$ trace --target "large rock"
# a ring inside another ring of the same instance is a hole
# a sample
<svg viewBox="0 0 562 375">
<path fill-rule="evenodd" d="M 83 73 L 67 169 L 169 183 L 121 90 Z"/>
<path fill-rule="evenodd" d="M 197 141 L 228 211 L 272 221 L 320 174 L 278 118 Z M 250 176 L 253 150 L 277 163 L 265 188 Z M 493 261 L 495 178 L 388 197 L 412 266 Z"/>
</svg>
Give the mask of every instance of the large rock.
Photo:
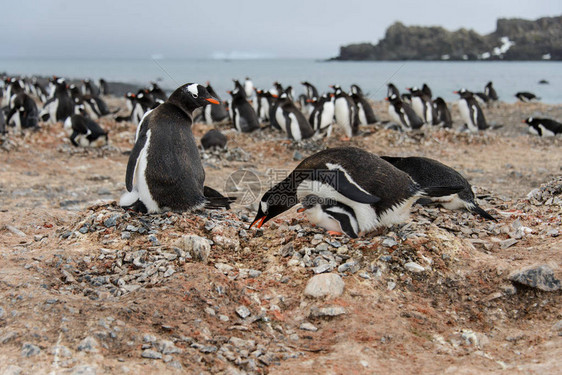
<svg viewBox="0 0 562 375">
<path fill-rule="evenodd" d="M 308 282 L 305 289 L 304 294 L 307 296 L 315 298 L 328 297 L 335 297 L 339 296 L 343 293 L 345 284 L 341 277 L 339 275 L 332 273 L 327 273 L 323 274 L 319 274 L 312 277 Z"/>
<path fill-rule="evenodd" d="M 561 289 L 561 282 L 555 278 L 553 270 L 547 265 L 541 265 L 539 266 L 534 266 L 512 272 L 509 276 L 510 281 L 541 290 L 546 291 L 555 291 Z"/>
<path fill-rule="evenodd" d="M 208 239 L 195 235 L 184 235 L 179 239 L 177 243 L 177 247 L 191 255 L 192 259 L 203 262 L 207 262 L 211 249 Z"/>
</svg>

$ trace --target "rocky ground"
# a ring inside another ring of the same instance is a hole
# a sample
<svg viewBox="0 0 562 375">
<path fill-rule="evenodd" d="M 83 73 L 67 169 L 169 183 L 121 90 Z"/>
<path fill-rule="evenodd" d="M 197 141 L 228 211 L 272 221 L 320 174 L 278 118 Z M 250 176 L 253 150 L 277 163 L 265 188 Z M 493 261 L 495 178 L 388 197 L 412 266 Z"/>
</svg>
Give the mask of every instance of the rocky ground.
<svg viewBox="0 0 562 375">
<path fill-rule="evenodd" d="M 382 155 L 417 155 L 435 158 L 461 171 L 477 189 L 480 205 L 498 219 L 497 223 L 483 220 L 465 211 L 453 212 L 433 207 L 414 207 L 411 222 L 356 239 L 331 236 L 312 226 L 294 208 L 259 229 L 248 229 L 256 208 L 251 194 L 239 194 L 239 203 L 229 211 L 205 211 L 189 214 L 140 215 L 120 209 L 114 201 L 123 193 L 125 168 L 134 137 L 134 125 L 101 120 L 110 131 L 111 145 L 98 151 L 72 148 L 59 125 L 46 126 L 39 132 L 4 140 L 0 153 L 0 374 L 204 373 L 339 374 L 386 373 L 485 373 L 536 374 L 557 373 L 562 365 L 561 243 L 562 167 L 561 138 L 540 139 L 526 134 L 521 120 L 531 114 L 562 119 L 562 107 L 539 104 L 502 104 L 485 110 L 490 123 L 504 127 L 476 135 L 431 129 L 405 134 L 375 126 L 362 129 L 369 134 L 344 143 L 338 131 L 331 140 L 293 144 L 271 130 L 248 135 L 227 131 L 229 150 L 203 153 L 208 185 L 223 191 L 242 179 L 257 197 L 275 180 L 283 177 L 303 158 L 323 148 L 351 144 Z M 387 120 L 384 102 L 374 105 L 381 120 Z M 193 129 L 199 139 L 210 127 L 199 123 Z M 247 169 L 252 181 L 233 172 Z"/>
</svg>

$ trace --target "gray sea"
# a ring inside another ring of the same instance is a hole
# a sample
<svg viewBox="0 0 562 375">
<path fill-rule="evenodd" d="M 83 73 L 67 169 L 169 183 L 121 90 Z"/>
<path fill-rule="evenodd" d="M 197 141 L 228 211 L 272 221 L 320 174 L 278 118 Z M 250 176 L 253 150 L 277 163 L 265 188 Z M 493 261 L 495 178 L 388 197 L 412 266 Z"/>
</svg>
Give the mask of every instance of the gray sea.
<svg viewBox="0 0 562 375">
<path fill-rule="evenodd" d="M 274 81 L 280 81 L 284 86 L 292 85 L 298 94 L 304 90 L 299 82 L 306 80 L 316 85 L 319 91 L 330 91 L 329 85 L 338 84 L 345 88 L 354 83 L 359 84 L 372 100 L 382 100 L 386 95 L 386 83 L 393 82 L 402 92 L 407 87 L 429 84 L 435 96 L 441 96 L 447 101 L 457 100 L 457 96 L 451 92 L 463 88 L 481 92 L 488 81 L 492 81 L 501 101 L 516 102 L 514 94 L 519 91 L 530 91 L 541 97 L 543 102 L 554 104 L 562 103 L 562 62 L 441 62 L 406 61 L 402 62 L 329 62 L 304 59 L 270 59 L 234 60 L 194 59 L 188 60 L 156 59 L 116 59 L 112 60 L 80 59 L 0 59 L 0 72 L 25 75 L 56 75 L 71 78 L 90 78 L 96 80 L 101 77 L 107 80 L 146 85 L 150 81 L 158 81 L 163 88 L 171 90 L 184 83 L 210 81 L 216 91 L 226 99 L 226 90 L 232 89 L 232 78 L 243 80 L 249 75 L 257 88 L 269 89 Z M 543 78 L 550 84 L 538 84 Z"/>
</svg>

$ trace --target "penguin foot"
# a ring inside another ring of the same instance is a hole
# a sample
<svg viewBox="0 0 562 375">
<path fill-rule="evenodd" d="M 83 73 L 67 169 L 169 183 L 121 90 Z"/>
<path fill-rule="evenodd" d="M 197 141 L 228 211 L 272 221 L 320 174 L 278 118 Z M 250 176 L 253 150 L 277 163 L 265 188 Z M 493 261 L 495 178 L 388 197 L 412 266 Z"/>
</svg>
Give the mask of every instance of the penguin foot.
<svg viewBox="0 0 562 375">
<path fill-rule="evenodd" d="M 350 141 L 351 139 L 350 137 L 344 136 L 345 137 L 341 137 L 340 140 L 343 141 Z"/>
<path fill-rule="evenodd" d="M 332 236 L 342 236 L 343 234 L 343 233 L 335 231 L 332 231 L 330 230 L 326 232 L 328 233 L 328 234 Z"/>
</svg>

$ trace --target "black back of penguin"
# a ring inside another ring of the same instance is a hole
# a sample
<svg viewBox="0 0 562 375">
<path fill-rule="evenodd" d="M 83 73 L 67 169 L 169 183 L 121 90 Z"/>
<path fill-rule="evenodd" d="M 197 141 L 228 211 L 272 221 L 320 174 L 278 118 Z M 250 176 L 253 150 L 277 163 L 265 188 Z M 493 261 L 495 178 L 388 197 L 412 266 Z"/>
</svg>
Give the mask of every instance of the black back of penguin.
<svg viewBox="0 0 562 375">
<path fill-rule="evenodd" d="M 451 114 L 445 101 L 441 97 L 437 97 L 433 103 L 436 112 L 437 120 L 437 125 L 441 125 L 445 128 L 451 128 L 453 123 Z"/>
<path fill-rule="evenodd" d="M 498 101 L 499 98 L 495 89 L 494 89 L 492 81 L 491 81 L 486 84 L 484 92 L 490 100 L 494 101 Z"/>
<path fill-rule="evenodd" d="M 475 197 L 470 184 L 461 174 L 454 169 L 436 160 L 422 157 L 399 157 L 381 156 L 381 158 L 410 175 L 415 182 L 419 184 L 422 189 L 434 186 L 451 187 L 462 187 L 461 191 L 455 193 L 462 202 L 463 207 L 489 220 L 495 220 L 493 217 L 478 206 L 475 201 Z M 462 207 L 450 207 L 450 209 L 457 209 Z M 441 198 L 435 200 L 439 203 Z"/>
<path fill-rule="evenodd" d="M 374 111 L 368 100 L 365 97 L 361 88 L 358 85 L 354 84 L 351 87 L 351 98 L 354 100 L 358 110 L 358 119 L 360 123 L 364 125 L 377 123 L 377 119 L 374 112 Z"/>
<path fill-rule="evenodd" d="M 210 129 L 201 139 L 201 143 L 202 147 L 206 150 L 212 148 L 225 148 L 227 143 L 227 137 L 218 130 L 216 129 Z"/>
<path fill-rule="evenodd" d="M 65 121 L 65 128 L 68 121 L 71 128 L 71 134 L 69 138 L 71 142 L 74 146 L 94 146 L 99 147 L 107 144 L 108 140 L 108 132 L 103 129 L 100 125 L 91 119 L 79 114 L 73 115 Z"/>
<path fill-rule="evenodd" d="M 546 118 L 530 117 L 523 121 L 523 122 L 529 125 L 529 130 L 537 135 L 542 136 L 553 136 L 557 134 L 562 134 L 562 124 L 554 120 Z"/>
<path fill-rule="evenodd" d="M 258 117 L 254 109 L 246 99 L 246 96 L 243 89 L 237 86 L 231 93 L 232 97 L 231 110 L 231 115 L 236 129 L 241 132 L 251 132 L 260 128 Z"/>
<path fill-rule="evenodd" d="M 285 129 L 289 138 L 299 141 L 303 139 L 309 138 L 314 135 L 314 130 L 304 115 L 299 111 L 286 93 L 283 93 L 279 99 L 278 108 L 276 115 L 280 112 L 286 128 Z M 276 122 L 280 123 L 279 118 Z"/>
<path fill-rule="evenodd" d="M 29 95 L 22 91 L 12 97 L 11 108 L 7 115 L 7 123 L 15 122 L 16 127 L 20 127 L 23 129 L 30 128 L 39 128 L 39 112 L 34 100 Z M 20 131 L 21 129 L 16 129 Z"/>
<path fill-rule="evenodd" d="M 219 103 L 211 97 L 203 86 L 195 84 L 185 84 L 174 91 L 166 102 L 156 107 L 153 111 L 146 115 L 141 123 L 138 137 L 129 159 L 126 178 L 127 190 L 132 193 L 136 192 L 140 200 L 149 212 L 158 212 L 165 208 L 180 211 L 188 210 L 202 206 L 205 202 L 203 190 L 203 185 L 205 174 L 200 158 L 199 153 L 191 128 L 193 111 L 208 102 Z M 142 196 L 134 185 L 136 173 L 140 163 L 136 162 L 142 152 L 146 154 L 146 168 L 143 172 L 150 192 L 150 197 Z M 133 204 L 124 204 L 123 196 L 121 200 L 123 206 Z"/>
<path fill-rule="evenodd" d="M 418 129 L 422 127 L 424 123 L 423 119 L 419 117 L 408 103 L 404 102 L 398 97 L 395 94 L 386 99 L 390 102 L 390 103 L 399 119 L 394 119 L 400 121 L 399 125 L 406 129 Z"/>
<path fill-rule="evenodd" d="M 469 130 L 473 131 L 480 130 L 484 130 L 488 128 L 488 126 L 482 110 L 480 106 L 474 96 L 472 92 L 463 88 L 463 89 L 454 92 L 460 95 L 459 106 L 459 110 L 463 119 Z"/>
</svg>

